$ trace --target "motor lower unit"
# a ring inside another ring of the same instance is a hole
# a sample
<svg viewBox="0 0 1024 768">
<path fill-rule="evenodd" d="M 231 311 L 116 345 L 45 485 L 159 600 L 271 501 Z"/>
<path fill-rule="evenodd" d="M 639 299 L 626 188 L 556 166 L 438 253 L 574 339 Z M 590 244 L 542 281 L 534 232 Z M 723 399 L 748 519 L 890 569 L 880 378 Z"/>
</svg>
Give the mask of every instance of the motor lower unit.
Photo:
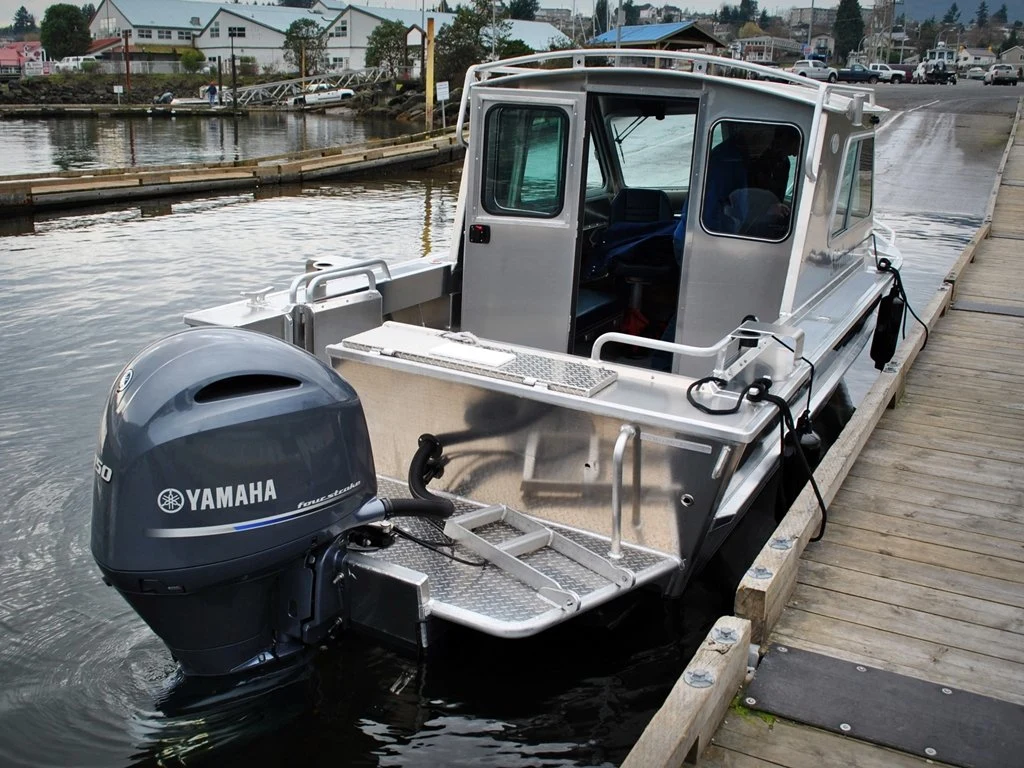
<svg viewBox="0 0 1024 768">
<path fill-rule="evenodd" d="M 323 638 L 342 614 L 342 595 L 334 582 L 349 530 L 385 517 L 387 503 L 377 500 L 373 456 L 362 408 L 355 391 L 325 364 L 294 346 L 261 334 L 233 329 L 203 328 L 177 333 L 147 348 L 129 363 L 112 389 L 101 424 L 93 499 L 92 552 L 104 575 L 171 650 L 187 675 L 218 675 L 243 670 L 292 653 Z"/>
</svg>

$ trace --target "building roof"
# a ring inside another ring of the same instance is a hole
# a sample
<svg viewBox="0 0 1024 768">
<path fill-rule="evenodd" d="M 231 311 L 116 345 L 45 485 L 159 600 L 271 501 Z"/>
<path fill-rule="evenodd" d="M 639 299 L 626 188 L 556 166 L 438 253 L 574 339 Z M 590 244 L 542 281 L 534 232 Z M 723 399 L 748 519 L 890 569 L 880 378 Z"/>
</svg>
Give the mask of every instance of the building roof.
<svg viewBox="0 0 1024 768">
<path fill-rule="evenodd" d="M 300 19 L 308 19 L 314 22 L 317 26 L 326 28 L 330 20 L 319 14 L 314 13 L 307 9 L 280 6 L 237 5 L 236 4 L 217 6 L 217 11 L 205 26 L 221 13 L 229 14 L 252 21 L 260 25 L 282 33 L 286 33 L 291 24 Z"/>
<path fill-rule="evenodd" d="M 970 48 L 965 46 L 961 48 L 961 52 L 965 53 L 970 56 L 978 57 L 989 56 L 995 56 L 994 52 L 986 48 Z"/>
<path fill-rule="evenodd" d="M 612 29 L 592 39 L 588 45 L 601 46 L 614 45 L 618 39 L 623 47 L 650 46 L 669 41 L 673 38 L 685 32 L 684 38 L 694 42 L 711 43 L 723 48 L 726 44 L 697 27 L 694 20 L 670 23 L 626 26 L 622 26 L 620 33 Z"/>
<path fill-rule="evenodd" d="M 533 50 L 544 51 L 552 47 L 552 41 L 559 45 L 568 45 L 570 39 L 552 25 L 545 22 L 514 20 L 507 20 L 510 27 L 509 38 L 521 40 Z M 383 20 L 398 21 L 407 27 L 421 29 L 423 22 L 423 10 L 413 10 L 354 5 L 348 5 L 349 11 L 359 11 Z M 437 28 L 451 24 L 455 20 L 456 14 L 427 11 L 426 18 L 433 18 Z"/>
<path fill-rule="evenodd" d="M 101 16 L 105 5 L 109 3 L 123 15 L 133 27 L 159 27 L 175 29 L 202 29 L 222 6 L 218 4 L 193 0 L 103 0 L 97 9 L 95 18 Z"/>
</svg>

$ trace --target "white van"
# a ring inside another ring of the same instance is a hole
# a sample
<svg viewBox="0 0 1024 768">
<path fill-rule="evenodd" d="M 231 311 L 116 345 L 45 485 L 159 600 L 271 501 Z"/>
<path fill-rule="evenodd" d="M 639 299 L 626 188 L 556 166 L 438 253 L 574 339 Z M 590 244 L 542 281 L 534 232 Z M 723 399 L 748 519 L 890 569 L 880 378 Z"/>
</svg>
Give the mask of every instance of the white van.
<svg viewBox="0 0 1024 768">
<path fill-rule="evenodd" d="M 98 64 L 98 59 L 94 56 L 88 54 L 83 56 L 72 56 L 64 57 L 54 65 L 54 71 L 61 72 L 82 71 L 84 62 L 92 62 Z"/>
</svg>

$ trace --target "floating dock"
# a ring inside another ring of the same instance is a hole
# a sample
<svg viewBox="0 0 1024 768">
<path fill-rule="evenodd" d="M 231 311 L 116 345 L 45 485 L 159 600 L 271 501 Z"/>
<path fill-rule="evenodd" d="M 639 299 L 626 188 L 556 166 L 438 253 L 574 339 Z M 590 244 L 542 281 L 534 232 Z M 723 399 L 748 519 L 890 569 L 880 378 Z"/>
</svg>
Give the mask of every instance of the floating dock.
<svg viewBox="0 0 1024 768">
<path fill-rule="evenodd" d="M 95 104 L 91 105 L 45 104 L 41 105 L 0 105 L 0 121 L 7 119 L 91 118 L 133 118 L 178 117 L 232 118 L 247 117 L 249 110 L 244 108 L 234 110 L 229 107 L 189 104 Z"/>
<path fill-rule="evenodd" d="M 822 518 L 811 490 L 806 488 L 738 586 L 733 615 L 721 618 L 625 761 L 629 767 L 677 766 L 686 761 L 711 766 L 913 766 L 930 764 L 1001 766 L 1024 765 L 1024 272 L 1024 137 L 1019 106 L 984 222 L 921 317 L 930 328 L 926 346 L 924 329 L 910 320 L 906 337 L 815 474 L 830 511 L 823 540 L 811 544 Z"/>
<path fill-rule="evenodd" d="M 462 157 L 464 149 L 456 144 L 454 132 L 443 134 L 418 134 L 345 146 L 229 162 L 61 172 L 0 177 L 0 215 L 22 216 L 46 209 L 50 210 L 235 189 L 253 189 L 276 185 L 302 183 L 357 174 L 381 168 L 423 168 L 455 161 Z"/>
</svg>

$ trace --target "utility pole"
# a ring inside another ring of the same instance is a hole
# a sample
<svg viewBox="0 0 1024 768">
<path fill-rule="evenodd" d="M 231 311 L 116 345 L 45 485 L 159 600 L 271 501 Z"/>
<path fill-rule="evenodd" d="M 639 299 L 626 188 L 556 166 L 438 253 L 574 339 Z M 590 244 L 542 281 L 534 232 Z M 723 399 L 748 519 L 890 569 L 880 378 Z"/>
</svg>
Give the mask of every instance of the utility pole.
<svg viewBox="0 0 1024 768">
<path fill-rule="evenodd" d="M 616 49 L 621 48 L 621 30 L 623 19 L 622 5 L 621 0 L 619 0 L 616 18 Z M 617 60 L 615 64 L 620 64 Z"/>
<path fill-rule="evenodd" d="M 810 11 L 810 16 L 808 24 L 808 34 L 807 38 L 808 56 L 811 52 L 811 46 L 813 33 L 814 17 L 814 0 L 811 0 Z"/>
<path fill-rule="evenodd" d="M 231 48 L 231 71 L 232 93 L 232 110 L 237 111 L 237 90 L 236 67 L 234 48 L 234 35 L 229 33 Z"/>
<path fill-rule="evenodd" d="M 131 63 L 129 45 L 129 30 L 125 30 L 123 33 L 123 42 L 122 47 L 125 69 L 125 88 L 126 92 L 131 92 Z"/>
</svg>

